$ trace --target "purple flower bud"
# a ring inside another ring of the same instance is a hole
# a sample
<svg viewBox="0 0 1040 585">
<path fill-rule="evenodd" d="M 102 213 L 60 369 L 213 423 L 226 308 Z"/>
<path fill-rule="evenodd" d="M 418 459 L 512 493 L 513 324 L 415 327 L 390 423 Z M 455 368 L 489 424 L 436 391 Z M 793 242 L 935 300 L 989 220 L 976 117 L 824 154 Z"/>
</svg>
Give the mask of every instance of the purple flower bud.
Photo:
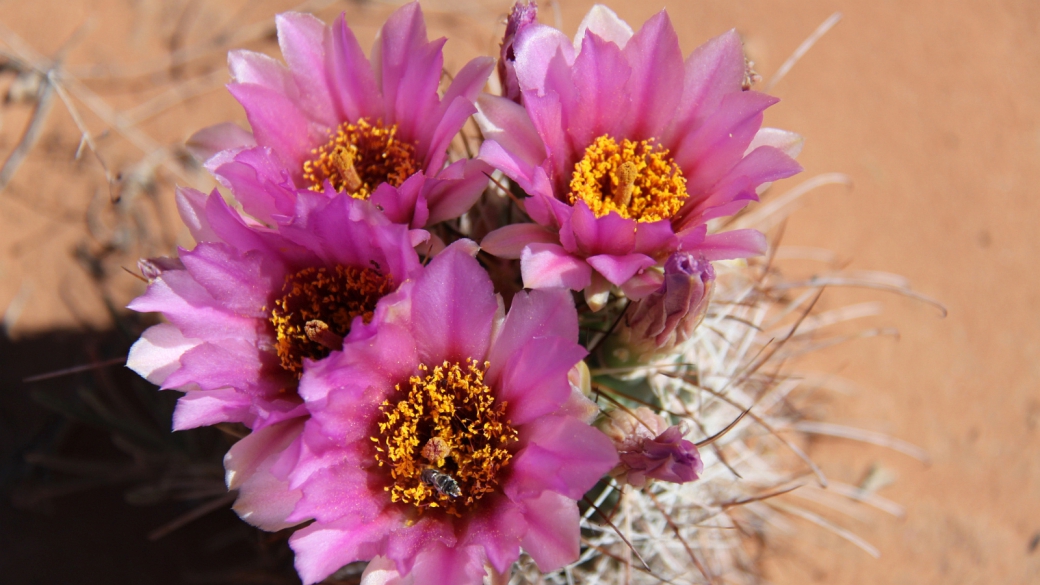
<svg viewBox="0 0 1040 585">
<path fill-rule="evenodd" d="M 641 488 L 649 478 L 676 483 L 684 483 L 696 480 L 703 469 L 703 464 L 696 446 L 690 441 L 683 439 L 683 428 L 677 425 L 673 425 L 653 439 L 644 439 L 639 450 L 619 452 L 621 465 L 628 468 L 626 482 Z"/>
<path fill-rule="evenodd" d="M 537 12 L 537 6 L 535 0 L 523 3 L 517 1 L 514 5 L 508 18 L 506 29 L 501 45 L 500 57 L 497 70 L 502 86 L 503 96 L 518 103 L 521 103 L 521 92 L 514 65 L 516 59 L 513 45 L 516 37 L 521 29 L 536 22 Z"/>
<path fill-rule="evenodd" d="M 630 310 L 626 319 L 626 329 L 621 332 L 622 337 L 627 337 L 628 344 L 635 355 L 669 353 L 677 346 L 691 338 L 694 331 L 703 319 L 714 287 L 715 274 L 710 262 L 687 253 L 678 252 L 671 255 L 665 263 L 663 284 L 658 290 L 641 300 Z"/>
<path fill-rule="evenodd" d="M 645 407 L 640 407 L 632 411 L 620 409 L 611 412 L 602 428 L 603 432 L 610 437 L 618 451 L 620 462 L 610 475 L 636 487 L 644 487 L 650 478 L 677 483 L 684 483 L 697 479 L 703 467 L 697 448 L 692 442 L 683 439 L 684 428 L 676 425 L 668 426 L 666 419 Z"/>
</svg>

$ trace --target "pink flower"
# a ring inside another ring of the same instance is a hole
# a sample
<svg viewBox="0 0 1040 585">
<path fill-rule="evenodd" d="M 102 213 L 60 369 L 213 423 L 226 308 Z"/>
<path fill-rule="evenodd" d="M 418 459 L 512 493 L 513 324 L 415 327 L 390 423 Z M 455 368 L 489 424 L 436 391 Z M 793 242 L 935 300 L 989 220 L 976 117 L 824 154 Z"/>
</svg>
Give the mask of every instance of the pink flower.
<svg viewBox="0 0 1040 585">
<path fill-rule="evenodd" d="M 394 11 L 382 29 L 368 60 L 342 15 L 330 27 L 309 14 L 283 13 L 276 18 L 280 47 L 288 67 L 264 55 L 249 51 L 234 51 L 228 56 L 233 82 L 227 87 L 244 108 L 252 128 L 252 135 L 229 123 L 205 129 L 189 140 L 189 146 L 224 185 L 230 187 L 247 212 L 264 222 L 292 213 L 297 189 L 323 191 L 327 181 L 335 190 L 375 202 L 392 221 L 418 228 L 460 216 L 471 206 L 487 184 L 487 165 L 477 160 L 459 160 L 445 166 L 449 143 L 475 110 L 473 102 L 495 64 L 491 58 L 476 58 L 460 70 L 442 97 L 437 94 L 442 72 L 444 39 L 428 42 L 423 16 L 417 2 Z"/>
<path fill-rule="evenodd" d="M 177 193 L 181 215 L 198 244 L 191 250 L 179 250 L 179 258 L 144 262 L 144 272 L 151 280 L 147 291 L 128 306 L 135 311 L 162 313 L 168 322 L 148 328 L 132 348 L 126 365 L 161 388 L 185 391 L 174 412 L 173 427 L 178 430 L 226 422 L 242 423 L 254 431 L 234 446 L 225 461 L 229 488 L 242 490 L 236 509 L 249 522 L 268 529 L 280 529 L 299 496 L 278 479 L 279 458 L 299 436 L 308 412 L 296 389 L 301 372 L 347 340 L 372 336 L 379 321 L 392 312 L 404 291 L 395 291 L 421 267 L 407 226 L 392 224 L 369 203 L 344 196 L 304 193 L 297 199 L 294 219 L 275 230 L 248 223 L 227 205 L 217 191 L 209 196 L 184 188 Z"/>
<path fill-rule="evenodd" d="M 756 187 L 801 171 L 792 158 L 801 141 L 791 133 L 761 129 L 762 113 L 776 98 L 741 88 L 746 66 L 739 36 L 731 31 L 709 41 L 684 61 L 674 29 L 666 13 L 657 13 L 636 33 L 607 8 L 597 5 L 586 16 L 573 43 L 556 29 L 535 23 L 522 28 L 514 41 L 515 69 L 522 92 L 522 106 L 506 98 L 481 96 L 479 120 L 485 137 L 479 157 L 501 170 L 530 195 L 523 203 L 534 224 L 510 225 L 488 235 L 481 244 L 490 254 L 520 259 L 524 284 L 530 288 L 563 287 L 585 291 L 587 299 L 603 299 L 613 284 L 635 300 L 659 288 L 660 273 L 645 270 L 679 249 L 712 260 L 753 256 L 765 250 L 764 236 L 750 229 L 707 235 L 708 220 L 733 214 L 757 198 Z"/>
<path fill-rule="evenodd" d="M 567 374 L 587 353 L 578 343 L 578 319 L 570 294 L 562 290 L 517 293 L 506 316 L 485 270 L 471 257 L 477 246 L 462 239 L 435 257 L 410 288 L 410 313 L 399 320 L 383 323 L 374 337 L 344 345 L 343 351 L 309 368 L 299 390 L 313 416 L 305 425 L 302 454 L 291 476 L 291 485 L 303 492 L 290 521 L 315 520 L 290 538 L 298 571 L 306 584 L 317 582 L 349 562 L 375 559 L 369 582 L 480 584 L 486 563 L 503 574 L 518 557 L 521 547 L 547 572 L 577 559 L 579 550 L 579 515 L 576 501 L 618 462 L 616 450 L 604 435 L 587 423 L 589 401 L 570 385 Z"/>
</svg>

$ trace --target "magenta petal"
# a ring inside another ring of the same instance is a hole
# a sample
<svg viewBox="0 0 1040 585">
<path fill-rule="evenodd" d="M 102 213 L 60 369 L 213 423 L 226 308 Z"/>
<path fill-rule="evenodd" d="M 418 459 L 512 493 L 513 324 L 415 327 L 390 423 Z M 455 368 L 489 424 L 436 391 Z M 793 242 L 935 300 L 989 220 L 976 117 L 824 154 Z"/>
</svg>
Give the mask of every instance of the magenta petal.
<svg viewBox="0 0 1040 585">
<path fill-rule="evenodd" d="M 532 243 L 554 243 L 558 241 L 558 236 L 551 231 L 537 224 L 513 224 L 504 226 L 487 234 L 480 243 L 481 249 L 490 254 L 502 258 L 519 259 L 525 246 Z"/>
<path fill-rule="evenodd" d="M 275 223 L 275 215 L 291 215 L 296 192 L 292 177 L 301 174 L 298 169 L 291 173 L 279 161 L 271 149 L 267 147 L 257 147 L 239 151 L 230 156 L 220 155 L 211 159 L 206 166 L 222 184 L 230 188 L 246 213 L 259 220 L 268 223 Z"/>
<path fill-rule="evenodd" d="M 442 168 L 447 157 L 447 150 L 451 142 L 468 119 L 477 111 L 472 101 L 460 96 L 448 104 L 447 108 L 429 137 L 424 167 L 434 172 Z"/>
<path fill-rule="evenodd" d="M 279 456 L 298 438 L 303 428 L 304 418 L 298 418 L 271 425 L 251 433 L 233 445 L 225 456 L 226 481 L 229 490 L 239 490 L 239 495 L 233 508 L 243 520 L 265 530 L 276 531 L 294 525 L 286 520 L 300 498 L 300 491 L 289 490 L 287 482 L 272 475 L 271 470 Z"/>
<path fill-rule="evenodd" d="M 747 258 L 764 254 L 768 247 L 765 237 L 761 232 L 751 229 L 740 229 L 708 235 L 703 242 L 696 249 L 705 259 L 710 261 L 740 258 Z"/>
<path fill-rule="evenodd" d="M 226 122 L 207 127 L 193 134 L 185 143 L 185 147 L 198 162 L 204 163 L 219 152 L 224 150 L 240 148 L 249 148 L 256 145 L 255 140 L 251 132 L 245 130 L 233 122 Z"/>
<path fill-rule="evenodd" d="M 507 358 L 499 380 L 488 375 L 489 382 L 498 386 L 501 399 L 507 402 L 509 419 L 515 425 L 523 425 L 541 416 L 553 413 L 568 399 L 571 389 L 567 376 L 569 371 L 589 353 L 575 342 L 576 336 L 570 339 L 552 336 L 532 339 Z"/>
<path fill-rule="evenodd" d="M 226 339 L 218 343 L 203 343 L 185 352 L 180 358 L 181 368 L 169 375 L 164 383 L 164 388 L 177 388 L 193 384 L 204 390 L 213 390 L 231 386 L 253 395 L 276 395 L 290 383 L 287 377 L 281 372 L 277 363 L 277 356 L 271 352 L 258 352 L 255 344 L 239 339 Z"/>
<path fill-rule="evenodd" d="M 248 84 L 257 85 L 284 95 L 290 98 L 295 97 L 295 87 L 288 71 L 283 65 L 273 58 L 258 52 L 243 50 L 234 50 L 228 53 L 228 64 L 234 84 Z"/>
<path fill-rule="evenodd" d="M 426 201 L 422 196 L 422 191 L 426 179 L 422 171 L 414 174 L 399 186 L 395 187 L 389 183 L 382 183 L 377 187 L 369 198 L 370 202 L 377 206 L 391 222 L 408 225 L 415 228 L 424 227 L 427 223 L 429 212 Z"/>
<path fill-rule="evenodd" d="M 424 225 L 431 225 L 447 220 L 459 217 L 470 209 L 487 187 L 492 169 L 482 160 L 464 159 L 454 162 L 442 170 L 434 177 L 427 179 L 423 187 L 423 195 L 429 208 L 429 216 Z"/>
<path fill-rule="evenodd" d="M 623 284 L 638 272 L 655 264 L 654 259 L 642 254 L 631 254 L 623 256 L 617 256 L 605 254 L 587 257 L 586 261 L 599 273 L 613 284 L 619 286 Z"/>
<path fill-rule="evenodd" d="M 504 490 L 514 501 L 537 496 L 547 489 L 558 492 L 574 500 L 580 499 L 602 476 L 618 463 L 617 451 L 610 440 L 600 431 L 575 418 L 555 416 L 544 416 L 521 427 L 521 440 L 527 443 L 512 461 L 513 473 Z"/>
<path fill-rule="evenodd" d="M 324 73 L 326 60 L 324 40 L 325 26 L 323 22 L 312 15 L 298 12 L 288 12 L 277 15 L 275 19 L 281 52 L 288 65 L 298 91 L 298 104 L 310 117 L 329 127 L 336 127 L 339 122 L 336 109 L 332 101 L 331 91 Z"/>
<path fill-rule="evenodd" d="M 605 134 L 616 135 L 630 117 L 639 115 L 640 111 L 634 109 L 627 87 L 632 70 L 617 44 L 605 40 L 594 34 L 585 35 L 581 51 L 576 57 L 571 71 L 574 86 L 578 99 L 573 102 L 563 100 L 563 117 L 568 122 L 567 133 L 573 143 L 579 145 L 590 145 L 596 138 Z"/>
<path fill-rule="evenodd" d="M 331 91 L 336 101 L 341 119 L 352 122 L 368 117 L 377 119 L 385 116 L 375 75 L 369 61 L 365 56 L 353 32 L 345 23 L 345 17 L 342 13 L 334 22 L 330 34 L 325 41 L 328 58 L 326 72 Z"/>
<path fill-rule="evenodd" d="M 662 138 L 664 144 L 671 146 L 675 137 L 684 135 L 701 124 L 708 115 L 715 110 L 724 95 L 740 91 L 746 67 L 741 39 L 733 29 L 698 47 L 687 60 L 685 65 L 684 86 L 681 99 L 675 117 L 675 122 Z"/>
<path fill-rule="evenodd" d="M 229 91 L 244 108 L 258 144 L 271 147 L 277 154 L 283 163 L 293 169 L 301 168 L 313 145 L 324 141 L 325 136 L 315 128 L 292 101 L 284 94 L 256 84 L 237 83 L 228 85 Z"/>
<path fill-rule="evenodd" d="M 179 186 L 176 190 L 176 202 L 179 214 L 189 231 L 192 237 L 196 242 L 213 241 L 220 241 L 213 231 L 206 216 L 205 209 L 207 199 L 206 195 L 194 189 Z"/>
<path fill-rule="evenodd" d="M 571 255 L 561 245 L 533 243 L 523 249 L 521 256 L 521 269 L 524 286 L 531 289 L 550 288 L 568 288 L 572 290 L 581 290 L 591 283 L 592 269 L 582 258 Z"/>
<path fill-rule="evenodd" d="M 389 515 L 383 515 L 372 521 L 362 522 L 349 518 L 330 524 L 316 523 L 295 532 L 288 542 L 295 553 L 295 567 L 304 585 L 310 585 L 324 579 L 343 566 L 353 561 L 370 559 L 377 555 L 387 534 L 400 519 Z"/>
<path fill-rule="evenodd" d="M 720 179 L 724 173 L 737 164 L 761 125 L 763 110 L 777 102 L 777 98 L 751 91 L 731 94 L 724 97 L 716 113 L 707 119 L 701 128 L 691 133 L 674 148 L 673 155 L 675 161 L 683 171 L 687 179 L 687 190 L 692 194 L 706 191 Z"/>
<path fill-rule="evenodd" d="M 419 130 L 425 120 L 431 119 L 439 103 L 438 88 L 443 65 L 442 48 L 445 39 L 428 42 L 422 13 L 417 1 L 403 6 L 389 16 L 376 42 L 378 48 L 373 55 L 373 62 L 378 61 L 381 84 L 387 118 L 384 122 L 396 124 L 402 140 L 419 143 L 418 154 L 424 158 L 429 147 Z"/>
<path fill-rule="evenodd" d="M 486 379 L 495 380 L 509 358 L 517 352 L 532 339 L 538 338 L 555 337 L 576 342 L 578 338 L 578 323 L 572 295 L 564 289 L 546 289 L 548 290 L 521 291 L 514 296 L 509 312 L 502 323 L 489 351 L 487 360 L 492 363 L 486 374 Z"/>
<path fill-rule="evenodd" d="M 542 96 L 532 94 L 524 96 L 524 105 L 545 147 L 548 156 L 547 167 L 545 162 L 541 165 L 546 171 L 558 187 L 571 175 L 576 158 L 575 151 L 564 130 L 568 121 L 564 117 L 564 99 L 555 91 Z"/>
<path fill-rule="evenodd" d="M 628 85 L 631 98 L 631 110 L 634 114 L 628 118 L 628 131 L 624 134 L 635 139 L 661 138 L 674 114 L 682 96 L 684 65 L 678 38 L 666 12 L 662 10 L 648 20 L 624 47 L 624 54 L 631 66 L 632 72 Z"/>
<path fill-rule="evenodd" d="M 474 546 L 465 547 L 461 546 L 454 547 L 432 542 L 432 546 L 427 546 L 419 555 L 409 576 L 414 575 L 420 584 L 430 583 L 460 585 L 481 585 L 486 574 L 484 567 L 484 556 L 481 548 Z"/>
<path fill-rule="evenodd" d="M 543 96 L 547 90 L 546 83 L 549 68 L 554 66 L 552 61 L 558 56 L 564 60 L 564 64 L 568 66 L 574 62 L 575 51 L 570 40 L 560 31 L 552 27 L 535 23 L 525 27 L 518 33 L 514 45 L 516 60 L 514 65 L 522 90 L 534 92 Z"/>
<path fill-rule="evenodd" d="M 660 221 L 645 223 L 639 223 L 636 227 L 635 242 L 633 250 L 634 252 L 652 255 L 658 254 L 662 251 L 668 251 L 675 246 L 675 234 L 670 221 L 666 219 Z"/>
<path fill-rule="evenodd" d="M 525 519 L 521 511 L 521 507 L 501 497 L 490 509 L 477 515 L 470 521 L 465 535 L 460 541 L 459 546 L 475 545 L 483 548 L 489 562 L 498 573 L 508 574 L 511 565 L 519 558 L 521 540 L 525 531 Z M 413 572 L 421 569 L 417 566 Z"/>
<path fill-rule="evenodd" d="M 609 254 L 621 256 L 633 253 L 636 243 L 636 236 L 639 225 L 635 220 L 624 218 L 615 212 L 597 218 L 584 201 L 579 200 L 573 207 L 573 212 L 570 218 L 570 227 L 574 237 L 575 251 L 585 255 Z M 563 243 L 566 248 L 568 243 L 565 239 Z"/>
<path fill-rule="evenodd" d="M 388 502 L 388 498 L 373 498 L 368 483 L 371 472 L 365 468 L 372 464 L 367 458 L 367 454 L 363 456 L 353 453 L 348 454 L 341 450 L 337 454 L 336 460 L 314 472 L 302 485 L 303 496 L 288 519 L 297 523 L 312 518 L 321 523 L 328 524 L 346 517 L 367 521 L 376 517 L 384 505 Z"/>
<path fill-rule="evenodd" d="M 143 295 L 133 300 L 127 307 L 137 312 L 160 312 L 187 337 L 209 340 L 230 338 L 255 339 L 257 334 L 255 320 L 234 315 L 223 309 L 207 291 L 191 278 L 185 270 L 168 270 L 154 280 Z"/>
<path fill-rule="evenodd" d="M 193 251 L 180 253 L 180 258 L 191 276 L 225 307 L 239 315 L 264 319 L 269 316 L 263 308 L 269 303 L 271 292 L 280 289 L 283 283 L 286 269 L 259 252 L 234 250 L 227 244 L 213 243 L 199 243 Z"/>
<path fill-rule="evenodd" d="M 178 328 L 164 323 L 153 326 L 146 330 L 130 349 L 126 366 L 154 384 L 161 386 L 169 375 L 180 367 L 180 357 L 187 351 L 199 344 L 201 340 L 185 338 Z"/>
<path fill-rule="evenodd" d="M 415 333 L 419 357 L 423 363 L 436 364 L 445 360 L 459 362 L 472 358 L 479 362 L 484 360 L 490 339 L 491 326 L 497 307 L 492 283 L 486 272 L 465 248 L 473 243 L 464 239 L 447 248 L 433 259 L 416 282 L 412 300 L 412 329 Z"/>
<path fill-rule="evenodd" d="M 239 422 L 248 424 L 252 422 L 256 415 L 251 412 L 251 401 L 250 397 L 233 389 L 228 388 L 211 391 L 192 390 L 178 400 L 173 416 L 172 428 L 176 431 L 212 425 L 224 422 Z"/>
<path fill-rule="evenodd" d="M 539 569 L 543 572 L 553 571 L 577 560 L 580 550 L 580 520 L 578 507 L 575 501 L 554 492 L 546 491 L 537 498 L 523 501 L 524 516 L 528 528 L 522 542 L 523 550 L 534 559 Z"/>
<path fill-rule="evenodd" d="M 521 183 L 521 187 L 529 191 L 527 187 L 533 179 L 534 171 L 546 157 L 546 151 L 535 127 L 523 107 L 509 99 L 484 94 L 477 101 L 478 114 L 476 119 L 486 140 L 481 146 L 480 158 L 503 172 L 512 179 Z"/>
</svg>

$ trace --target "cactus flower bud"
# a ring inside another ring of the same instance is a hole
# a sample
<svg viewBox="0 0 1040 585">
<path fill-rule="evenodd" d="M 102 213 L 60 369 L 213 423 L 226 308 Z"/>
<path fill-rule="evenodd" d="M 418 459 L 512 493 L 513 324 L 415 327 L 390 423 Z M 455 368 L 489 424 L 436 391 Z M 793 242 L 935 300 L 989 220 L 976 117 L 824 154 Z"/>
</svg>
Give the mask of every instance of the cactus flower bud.
<svg viewBox="0 0 1040 585">
<path fill-rule="evenodd" d="M 610 475 L 638 488 L 645 486 L 650 478 L 679 484 L 696 480 L 703 469 L 703 464 L 696 446 L 690 441 L 683 439 L 684 429 L 678 425 L 669 426 L 664 418 L 645 407 L 640 407 L 631 412 L 619 409 L 611 412 L 602 431 L 613 440 L 618 451 L 620 462 Z"/>
<path fill-rule="evenodd" d="M 514 4 L 507 21 L 506 30 L 501 44 L 500 57 L 498 62 L 497 69 L 502 88 L 503 96 L 517 103 L 521 103 L 521 92 L 514 66 L 516 58 L 513 45 L 517 35 L 521 29 L 536 22 L 537 12 L 537 6 L 535 0 L 523 3 L 518 1 Z"/>
</svg>

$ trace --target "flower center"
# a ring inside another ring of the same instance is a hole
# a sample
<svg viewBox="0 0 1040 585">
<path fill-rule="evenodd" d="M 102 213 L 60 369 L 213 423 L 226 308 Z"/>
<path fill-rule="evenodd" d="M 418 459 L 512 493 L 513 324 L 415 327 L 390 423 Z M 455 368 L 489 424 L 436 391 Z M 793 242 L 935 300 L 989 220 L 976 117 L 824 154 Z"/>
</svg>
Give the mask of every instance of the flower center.
<svg viewBox="0 0 1040 585">
<path fill-rule="evenodd" d="M 320 192 L 324 190 L 324 183 L 327 179 L 337 192 L 346 192 L 358 199 L 367 199 L 378 185 L 385 182 L 397 187 L 419 170 L 414 145 L 396 138 L 397 125 L 386 127 L 377 121 L 374 125 L 362 118 L 356 124 L 344 123 L 332 134 L 329 142 L 311 151 L 315 157 L 303 163 L 303 178 L 310 190 Z"/>
<path fill-rule="evenodd" d="M 392 279 L 371 268 L 358 268 L 337 265 L 333 268 L 317 267 L 306 268 L 286 277 L 281 296 L 275 301 L 270 320 L 276 331 L 276 348 L 283 368 L 299 376 L 302 372 L 302 358 L 319 359 L 326 357 L 330 351 L 340 349 L 354 318 L 360 315 L 366 323 L 370 321 L 378 300 L 394 290 Z"/>
<path fill-rule="evenodd" d="M 572 205 L 580 199 L 586 202 L 596 217 L 602 217 L 613 211 L 624 217 L 643 222 L 652 222 L 670 218 L 679 211 L 687 198 L 686 181 L 677 165 L 669 156 L 669 151 L 655 143 L 653 139 L 636 142 L 624 138 L 620 144 L 608 135 L 598 137 L 586 150 L 584 156 L 575 166 L 570 185 L 569 201 Z"/>
<path fill-rule="evenodd" d="M 484 384 L 483 377 L 489 364 L 485 362 L 482 367 L 474 360 L 469 359 L 463 364 L 445 362 L 431 369 L 424 364 L 419 365 L 420 374 L 410 378 L 406 387 L 398 384 L 399 401 L 385 400 L 380 408 L 382 415 L 376 435 L 372 437 L 379 466 L 389 468 L 391 483 L 383 489 L 389 492 L 392 501 L 412 504 L 422 512 L 429 508 L 441 508 L 451 515 L 460 516 L 482 498 L 496 489 L 502 472 L 513 456 L 509 447 L 518 440 L 518 433 L 505 418 L 506 402 L 496 402 L 492 389 Z"/>
</svg>

